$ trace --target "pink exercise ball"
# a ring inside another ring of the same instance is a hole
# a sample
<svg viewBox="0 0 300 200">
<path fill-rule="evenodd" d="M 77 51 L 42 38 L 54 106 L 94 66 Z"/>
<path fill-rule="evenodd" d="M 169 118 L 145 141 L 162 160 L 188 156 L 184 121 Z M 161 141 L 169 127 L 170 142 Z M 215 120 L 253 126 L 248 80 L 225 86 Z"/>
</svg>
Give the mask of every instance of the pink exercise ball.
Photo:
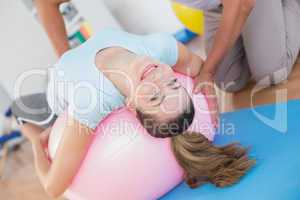
<svg viewBox="0 0 300 200">
<path fill-rule="evenodd" d="M 158 199 L 182 182 L 184 173 L 182 169 L 178 164 L 171 150 L 171 142 L 170 138 L 162 139 L 155 138 L 149 135 L 132 113 L 125 108 L 122 108 L 111 113 L 100 123 L 95 131 L 95 137 L 78 172 L 74 178 L 72 183 L 64 195 L 67 198 L 73 200 L 97 200 L 101 199 L 110 200 L 117 200 L 121 199 L 128 200 L 149 200 Z M 195 118 L 189 130 L 199 132 L 206 136 L 209 140 L 213 140 L 215 132 L 207 108 L 207 104 L 205 98 L 202 94 L 192 95 L 195 108 Z M 66 124 L 66 120 L 67 116 L 64 114 L 58 118 L 53 127 L 49 140 L 49 149 L 50 157 L 53 159 L 61 137 L 61 132 Z M 193 83 L 192 79 L 180 74 L 176 75 L 188 92 L 192 94 Z"/>
</svg>

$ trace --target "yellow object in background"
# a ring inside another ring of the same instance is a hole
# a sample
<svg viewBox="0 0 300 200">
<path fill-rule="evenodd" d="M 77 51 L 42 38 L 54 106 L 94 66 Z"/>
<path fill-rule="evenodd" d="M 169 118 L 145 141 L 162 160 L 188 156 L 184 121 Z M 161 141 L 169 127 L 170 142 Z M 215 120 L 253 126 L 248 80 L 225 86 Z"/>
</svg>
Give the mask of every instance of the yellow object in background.
<svg viewBox="0 0 300 200">
<path fill-rule="evenodd" d="M 81 24 L 80 31 L 82 35 L 83 35 L 86 40 L 91 37 L 91 36 L 93 33 L 93 31 L 89 23 L 88 22 L 84 22 Z"/>
<path fill-rule="evenodd" d="M 204 34 L 204 15 L 202 11 L 194 8 L 189 7 L 179 3 L 175 2 L 172 1 L 172 7 L 177 17 L 183 24 L 186 28 L 193 32 L 197 34 L 202 35 Z"/>
</svg>

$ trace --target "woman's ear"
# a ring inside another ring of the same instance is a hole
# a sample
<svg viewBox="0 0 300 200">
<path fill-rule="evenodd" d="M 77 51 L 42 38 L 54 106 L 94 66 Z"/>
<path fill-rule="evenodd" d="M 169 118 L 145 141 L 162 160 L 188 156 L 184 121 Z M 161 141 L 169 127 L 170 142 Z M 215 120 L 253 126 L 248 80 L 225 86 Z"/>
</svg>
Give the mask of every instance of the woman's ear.
<svg viewBox="0 0 300 200">
<path fill-rule="evenodd" d="M 136 108 L 133 103 L 128 97 L 126 100 L 126 105 L 127 109 L 131 112 L 136 116 L 137 116 L 137 113 Z"/>
</svg>

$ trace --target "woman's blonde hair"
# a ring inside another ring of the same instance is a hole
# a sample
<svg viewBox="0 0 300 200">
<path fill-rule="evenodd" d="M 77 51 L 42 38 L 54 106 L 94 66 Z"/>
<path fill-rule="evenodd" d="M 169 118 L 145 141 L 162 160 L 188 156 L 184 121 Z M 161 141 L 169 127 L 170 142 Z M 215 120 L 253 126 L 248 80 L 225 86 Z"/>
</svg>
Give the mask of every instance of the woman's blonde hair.
<svg viewBox="0 0 300 200">
<path fill-rule="evenodd" d="M 151 136 L 162 138 L 171 137 L 172 149 L 179 165 L 185 170 L 185 179 L 187 183 L 191 188 L 195 188 L 205 183 L 211 183 L 218 187 L 224 187 L 229 186 L 239 181 L 240 178 L 255 164 L 255 160 L 249 158 L 247 149 L 242 147 L 237 143 L 230 144 L 222 147 L 218 147 L 216 146 L 200 133 L 191 132 L 187 132 L 188 127 L 192 123 L 194 116 L 194 107 L 192 101 L 190 101 L 188 108 L 179 116 L 175 119 L 163 123 L 157 120 L 153 115 L 145 114 L 141 111 L 137 111 L 138 118 Z"/>
<path fill-rule="evenodd" d="M 239 181 L 242 176 L 255 164 L 255 160 L 249 158 L 247 149 L 243 148 L 237 143 L 235 143 L 220 147 L 216 146 L 200 133 L 191 133 L 187 132 L 187 133 L 177 136 L 171 138 L 172 142 L 172 149 L 178 162 L 185 172 L 185 178 L 186 182 L 192 189 L 206 183 L 211 183 L 218 187 L 224 187 L 229 186 Z"/>
</svg>

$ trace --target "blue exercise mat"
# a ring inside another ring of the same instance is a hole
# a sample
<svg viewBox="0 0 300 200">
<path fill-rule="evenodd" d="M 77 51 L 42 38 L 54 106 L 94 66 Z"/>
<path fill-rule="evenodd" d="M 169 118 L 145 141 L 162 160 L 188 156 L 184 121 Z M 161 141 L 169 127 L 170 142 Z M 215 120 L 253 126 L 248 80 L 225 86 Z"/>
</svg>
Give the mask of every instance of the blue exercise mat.
<svg viewBox="0 0 300 200">
<path fill-rule="evenodd" d="M 300 100 L 294 100 L 287 103 L 278 104 L 274 105 L 260 106 L 253 109 L 245 109 L 235 112 L 222 114 L 221 121 L 226 125 L 221 126 L 215 141 L 216 144 L 227 144 L 232 142 L 239 141 L 242 145 L 251 147 L 250 154 L 257 159 L 257 165 L 236 185 L 221 189 L 208 184 L 196 189 L 190 189 L 184 182 L 161 199 L 164 200 L 300 200 Z"/>
</svg>

